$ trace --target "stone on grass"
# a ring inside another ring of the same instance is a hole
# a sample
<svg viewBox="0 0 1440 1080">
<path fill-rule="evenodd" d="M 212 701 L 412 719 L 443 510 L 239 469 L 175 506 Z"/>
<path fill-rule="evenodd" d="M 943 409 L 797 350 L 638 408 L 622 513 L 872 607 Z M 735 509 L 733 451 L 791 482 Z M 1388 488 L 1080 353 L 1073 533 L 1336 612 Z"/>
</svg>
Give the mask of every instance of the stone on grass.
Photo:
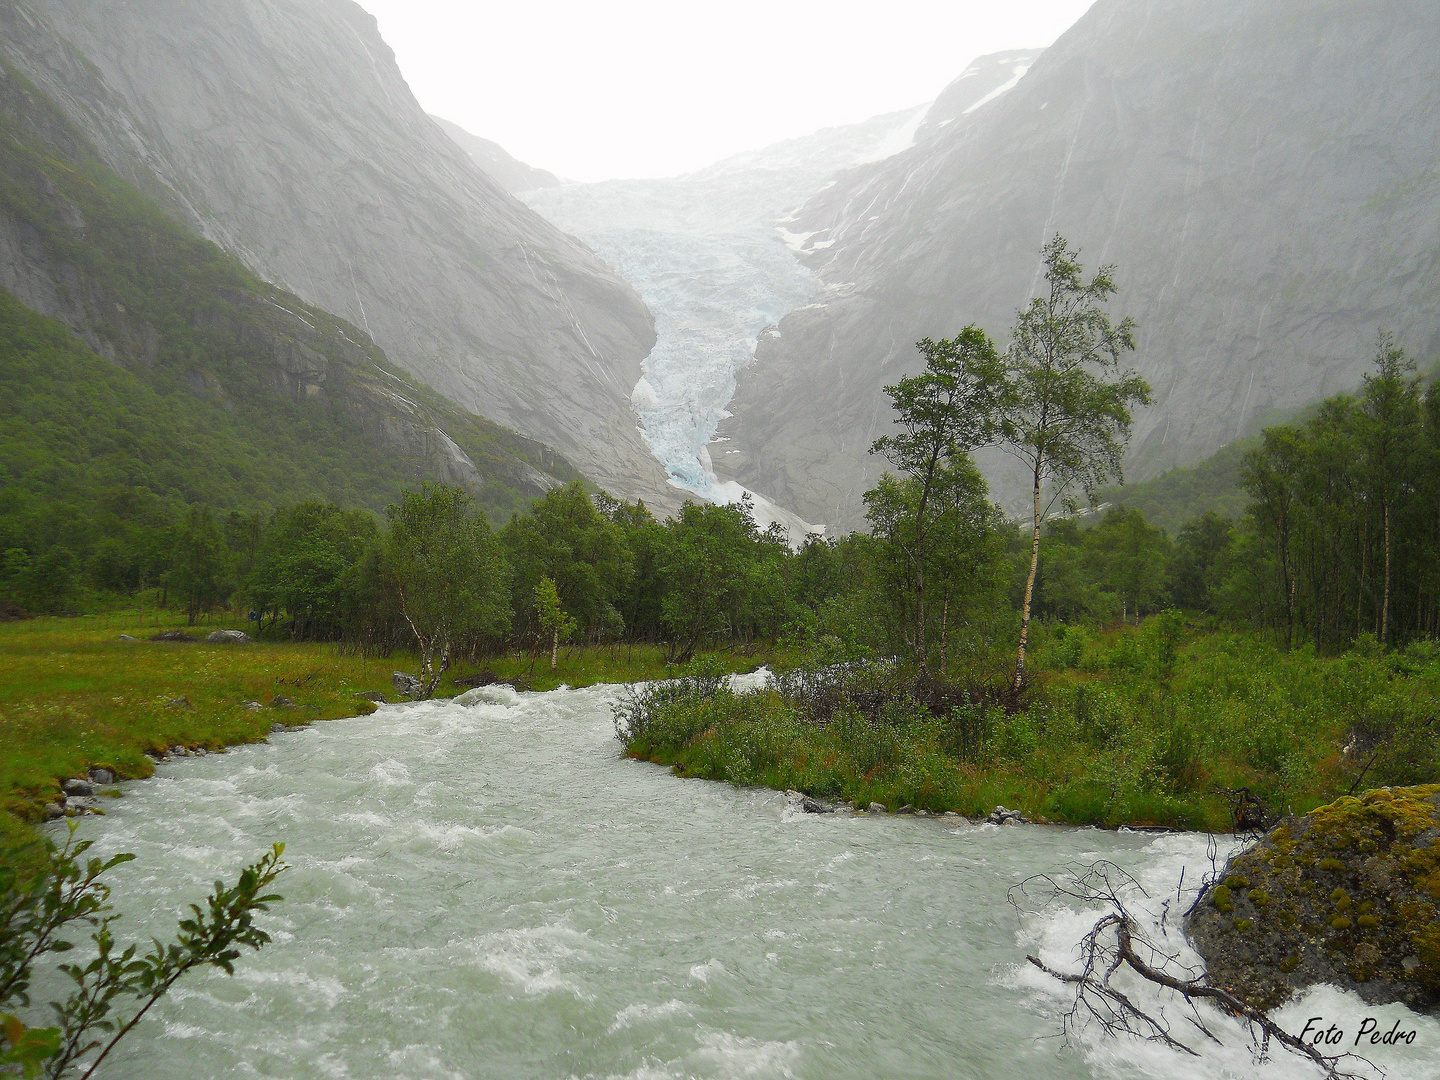
<svg viewBox="0 0 1440 1080">
<path fill-rule="evenodd" d="M 66 796 L 86 797 L 94 794 L 94 787 L 89 781 L 77 778 L 72 778 L 64 781 L 62 785 L 62 790 Z"/>
<path fill-rule="evenodd" d="M 249 635 L 242 631 L 225 629 L 214 631 L 207 636 L 206 641 L 213 644 L 248 644 L 252 640 Z"/>
<path fill-rule="evenodd" d="M 270 703 L 270 708 L 294 708 L 298 707 L 292 699 L 277 694 Z"/>
<path fill-rule="evenodd" d="M 383 693 L 376 691 L 363 691 L 352 695 L 357 699 L 370 701 L 377 704 L 389 704 L 388 699 Z"/>
<path fill-rule="evenodd" d="M 249 700 L 240 702 L 240 707 L 249 711 L 257 711 L 263 708 L 262 704 L 259 701 Z"/>
<path fill-rule="evenodd" d="M 888 809 L 885 805 L 877 802 L 871 802 L 868 806 L 868 812 L 875 813 L 887 813 Z"/>
<path fill-rule="evenodd" d="M 65 816 L 65 808 L 57 802 L 50 802 L 45 804 L 44 809 L 44 813 L 47 820 L 54 820 Z"/>
<path fill-rule="evenodd" d="M 96 784 L 104 786 L 113 784 L 116 780 L 112 770 L 105 768 L 96 767 L 89 770 L 89 778 Z"/>
<path fill-rule="evenodd" d="M 131 635 L 123 633 L 119 635 L 119 640 L 125 642 L 139 642 L 138 638 Z"/>
<path fill-rule="evenodd" d="M 413 699 L 419 698 L 422 692 L 422 686 L 420 680 L 411 674 L 397 671 L 392 674 L 392 683 L 396 692 L 401 695 Z"/>
<path fill-rule="evenodd" d="M 182 696 L 171 699 L 166 702 L 166 708 L 180 708 L 187 709 L 192 707 L 187 696 Z"/>
</svg>

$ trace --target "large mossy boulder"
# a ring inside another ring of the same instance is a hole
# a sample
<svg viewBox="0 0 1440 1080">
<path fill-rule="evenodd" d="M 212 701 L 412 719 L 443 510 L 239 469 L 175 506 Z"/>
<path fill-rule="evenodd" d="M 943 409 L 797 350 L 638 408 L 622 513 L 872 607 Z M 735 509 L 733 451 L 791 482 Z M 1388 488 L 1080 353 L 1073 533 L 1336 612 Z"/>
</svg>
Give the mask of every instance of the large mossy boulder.
<svg viewBox="0 0 1440 1080">
<path fill-rule="evenodd" d="M 1432 1009 L 1440 1004 L 1440 872 L 1440 784 L 1418 787 L 1373 790 L 1358 798 L 1346 797 L 1299 817 L 1288 818 L 1227 865 L 1222 881 L 1207 891 L 1187 921 L 1187 931 L 1207 965 L 1209 979 L 1260 1008 L 1273 1008 L 1304 987 L 1324 982 L 1354 990 L 1370 1004 L 1401 1002 L 1415 1008 Z"/>
</svg>

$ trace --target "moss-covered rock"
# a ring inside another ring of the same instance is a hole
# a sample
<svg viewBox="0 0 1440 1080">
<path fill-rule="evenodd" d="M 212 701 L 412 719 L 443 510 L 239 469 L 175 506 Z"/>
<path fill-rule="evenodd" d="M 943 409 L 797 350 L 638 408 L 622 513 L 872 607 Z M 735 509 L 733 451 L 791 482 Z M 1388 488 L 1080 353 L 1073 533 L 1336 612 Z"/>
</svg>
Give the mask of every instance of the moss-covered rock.
<svg viewBox="0 0 1440 1080">
<path fill-rule="evenodd" d="M 1348 796 L 1303 816 L 1286 819 L 1227 866 L 1222 880 L 1198 903 L 1187 922 L 1187 931 L 1206 963 L 1210 979 L 1260 1008 L 1272 1008 L 1306 985 L 1329 983 L 1355 990 L 1369 1003 L 1401 1002 L 1420 1009 L 1440 1007 L 1440 863 L 1440 784 L 1420 787 L 1373 790 L 1358 798 Z"/>
</svg>

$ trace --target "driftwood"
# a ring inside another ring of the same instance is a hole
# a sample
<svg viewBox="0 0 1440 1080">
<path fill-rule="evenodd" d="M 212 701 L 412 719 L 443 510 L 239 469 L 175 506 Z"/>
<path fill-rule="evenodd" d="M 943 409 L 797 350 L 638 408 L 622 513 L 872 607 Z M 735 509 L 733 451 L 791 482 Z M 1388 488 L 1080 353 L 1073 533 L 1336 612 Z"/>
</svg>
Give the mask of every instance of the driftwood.
<svg viewBox="0 0 1440 1080">
<path fill-rule="evenodd" d="M 1371 1080 L 1385 1073 L 1367 1058 L 1349 1053 L 1331 1057 L 1279 1026 L 1269 1015 L 1181 964 L 1177 955 L 1167 953 L 1152 941 L 1124 905 L 1122 893 L 1148 894 L 1128 873 L 1111 862 L 1073 866 L 1059 873 L 1036 875 L 1011 888 L 1008 899 L 1019 912 L 1037 914 L 1067 900 L 1102 906 L 1104 911 L 1080 943 L 1081 965 L 1074 973 L 1054 969 L 1032 954 L 1025 959 L 1037 969 L 1075 989 L 1075 1000 L 1064 1016 L 1064 1039 L 1090 1023 L 1098 1024 L 1109 1037 L 1129 1036 L 1160 1043 L 1176 1051 L 1198 1057 L 1198 1052 L 1175 1036 L 1172 1025 L 1160 1009 L 1155 1016 L 1141 1008 L 1113 982 L 1122 969 L 1178 994 L 1186 1006 L 1185 1020 L 1205 1039 L 1223 1045 L 1198 1011 L 1197 1002 L 1208 1000 L 1247 1023 L 1258 1062 L 1266 1059 L 1272 1042 L 1315 1063 L 1329 1080 Z"/>
</svg>

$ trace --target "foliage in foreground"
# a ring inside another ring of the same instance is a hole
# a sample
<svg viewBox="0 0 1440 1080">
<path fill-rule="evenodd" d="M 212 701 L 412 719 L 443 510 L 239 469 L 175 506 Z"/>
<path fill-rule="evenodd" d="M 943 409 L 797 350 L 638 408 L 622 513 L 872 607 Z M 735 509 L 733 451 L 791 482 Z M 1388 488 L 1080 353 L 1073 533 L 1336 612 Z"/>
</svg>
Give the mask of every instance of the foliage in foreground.
<svg viewBox="0 0 1440 1080">
<path fill-rule="evenodd" d="M 76 840 L 74 827 L 59 849 L 50 844 L 9 845 L 0 852 L 0 1072 L 55 1080 L 72 1075 L 87 1080 L 152 1007 L 190 970 L 213 966 L 232 976 L 243 947 L 257 950 L 272 939 L 253 920 L 281 897 L 265 892 L 285 869 L 282 843 L 243 871 L 233 887 L 218 881 L 203 906 L 191 904 L 191 915 L 180 920 L 176 939 L 143 952 L 135 943 L 120 947 L 111 929 L 120 917 L 112 911 L 110 887 L 99 879 L 108 871 L 135 858 L 128 854 L 82 860 L 92 842 Z M 29 993 L 36 963 L 76 948 L 68 935 L 79 928 L 90 928 L 90 955 L 83 961 L 57 965 L 74 987 L 65 999 L 48 1003 L 54 1026 L 27 1025 L 18 1014 L 32 1007 Z"/>
<path fill-rule="evenodd" d="M 1059 628 L 1037 637 L 1035 677 L 1024 698 L 1011 700 L 1001 679 L 916 685 L 911 672 L 875 661 L 810 667 L 779 677 L 768 690 L 740 694 L 690 684 L 636 701 L 616 728 L 630 755 L 671 765 L 684 775 L 805 792 L 818 798 L 979 815 L 1002 803 L 1046 820 L 1107 826 L 1145 824 L 1228 831 L 1233 825 L 1231 793 L 1244 787 L 1278 813 L 1308 810 L 1358 787 L 1423 783 L 1440 773 L 1440 734 L 1433 720 L 1440 693 L 1440 651 L 1425 643 L 1389 655 L 1375 649 L 1325 659 L 1306 649 L 1284 653 L 1255 635 L 1195 634 L 1187 641 L 1178 614 L 1096 637 L 1079 628 Z"/>
</svg>

